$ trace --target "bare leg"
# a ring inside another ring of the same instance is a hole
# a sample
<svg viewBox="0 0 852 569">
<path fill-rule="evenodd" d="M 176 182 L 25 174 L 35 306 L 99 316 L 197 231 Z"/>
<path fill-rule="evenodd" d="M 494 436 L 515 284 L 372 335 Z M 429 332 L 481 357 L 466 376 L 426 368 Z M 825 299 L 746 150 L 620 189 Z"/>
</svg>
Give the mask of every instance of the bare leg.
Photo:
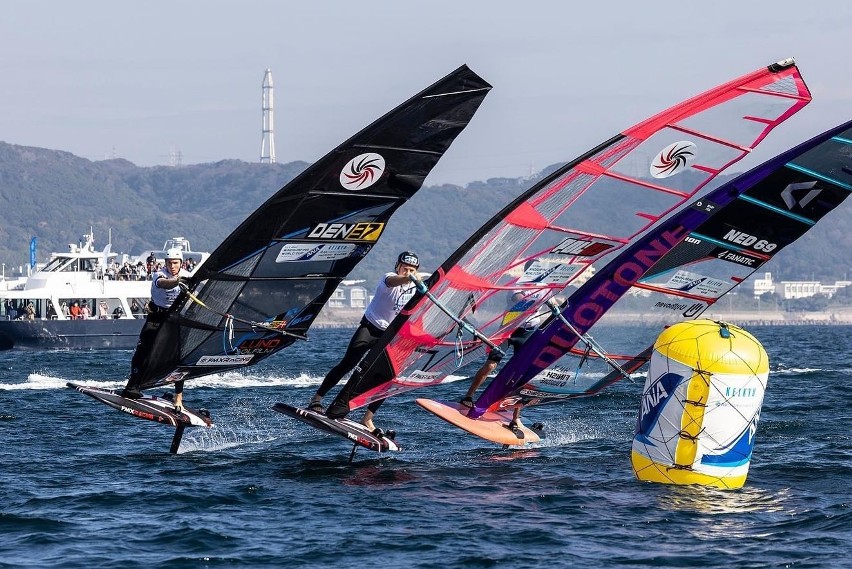
<svg viewBox="0 0 852 569">
<path fill-rule="evenodd" d="M 374 412 L 368 409 L 365 413 L 361 420 L 361 424 L 371 431 L 375 430 L 375 426 L 373 422 Z"/>
<path fill-rule="evenodd" d="M 490 373 L 491 373 L 497 368 L 497 363 L 490 360 L 487 360 L 479 370 L 477 371 L 465 396 L 472 398 L 477 389 L 478 389 Z"/>
<path fill-rule="evenodd" d="M 520 420 L 521 407 L 515 407 L 514 411 L 513 412 L 513 417 L 511 423 L 513 423 L 517 428 L 521 428 L 523 425 Z"/>
<path fill-rule="evenodd" d="M 174 405 L 177 412 L 182 412 L 182 403 L 184 382 L 180 381 L 176 382 L 174 387 L 175 393 L 173 400 Z"/>
</svg>

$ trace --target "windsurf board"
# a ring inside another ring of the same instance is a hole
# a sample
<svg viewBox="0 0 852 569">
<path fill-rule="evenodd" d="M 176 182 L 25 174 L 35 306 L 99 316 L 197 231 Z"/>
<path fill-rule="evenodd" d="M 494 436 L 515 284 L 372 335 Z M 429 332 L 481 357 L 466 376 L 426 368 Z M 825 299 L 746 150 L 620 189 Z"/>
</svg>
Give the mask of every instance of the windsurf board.
<svg viewBox="0 0 852 569">
<path fill-rule="evenodd" d="M 278 402 L 272 406 L 273 410 L 301 421 L 317 429 L 340 436 L 359 446 L 378 452 L 399 451 L 400 447 L 392 438 L 372 432 L 360 423 L 347 419 L 331 419 L 320 413 Z"/>
<path fill-rule="evenodd" d="M 469 433 L 489 441 L 506 446 L 522 446 L 527 444 L 539 442 L 544 435 L 541 429 L 533 429 L 522 425 L 512 431 L 508 426 L 512 419 L 512 411 L 498 412 L 487 412 L 475 420 L 467 417 L 468 408 L 460 403 L 419 398 L 414 401 L 421 407 L 453 425 L 462 429 Z"/>
<path fill-rule="evenodd" d="M 145 396 L 135 399 L 124 397 L 119 392 L 110 390 L 84 386 L 68 382 L 67 386 L 87 395 L 113 408 L 136 417 L 176 427 L 185 426 L 212 427 L 213 423 L 207 411 L 203 409 L 196 410 L 184 407 L 180 412 L 176 411 L 174 404 L 169 399 L 153 396 Z"/>
</svg>

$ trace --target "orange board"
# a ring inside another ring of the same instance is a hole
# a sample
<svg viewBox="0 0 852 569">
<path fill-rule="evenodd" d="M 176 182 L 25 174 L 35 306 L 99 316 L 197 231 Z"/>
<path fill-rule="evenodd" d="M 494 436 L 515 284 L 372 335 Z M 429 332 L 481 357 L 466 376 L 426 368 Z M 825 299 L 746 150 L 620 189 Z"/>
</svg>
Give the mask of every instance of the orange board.
<svg viewBox="0 0 852 569">
<path fill-rule="evenodd" d="M 540 433 L 522 425 L 517 431 L 509 430 L 508 425 L 512 417 L 512 412 L 487 412 L 477 419 L 467 418 L 468 407 L 456 402 L 442 402 L 429 399 L 419 398 L 414 401 L 423 408 L 444 420 L 464 430 L 469 433 L 494 443 L 511 446 L 522 446 L 526 444 L 539 442 L 541 438 Z"/>
</svg>

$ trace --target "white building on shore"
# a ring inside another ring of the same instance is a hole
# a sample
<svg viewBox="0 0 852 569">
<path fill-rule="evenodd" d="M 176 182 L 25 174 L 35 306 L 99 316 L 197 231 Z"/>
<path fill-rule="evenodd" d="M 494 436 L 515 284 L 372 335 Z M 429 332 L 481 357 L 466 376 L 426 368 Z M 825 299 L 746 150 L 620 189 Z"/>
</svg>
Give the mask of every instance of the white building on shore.
<svg viewBox="0 0 852 569">
<path fill-rule="evenodd" d="M 754 297 L 756 298 L 766 293 L 775 293 L 785 300 L 811 297 L 818 294 L 825 295 L 831 297 L 840 289 L 850 285 L 852 281 L 837 281 L 832 285 L 824 285 L 819 281 L 782 281 L 778 283 L 774 283 L 772 279 L 771 272 L 766 272 L 763 279 L 754 279 Z"/>
<path fill-rule="evenodd" d="M 371 299 L 368 295 L 368 291 L 362 284 L 365 280 L 343 280 L 330 297 L 327 304 L 328 307 L 334 309 L 365 309 Z"/>
</svg>

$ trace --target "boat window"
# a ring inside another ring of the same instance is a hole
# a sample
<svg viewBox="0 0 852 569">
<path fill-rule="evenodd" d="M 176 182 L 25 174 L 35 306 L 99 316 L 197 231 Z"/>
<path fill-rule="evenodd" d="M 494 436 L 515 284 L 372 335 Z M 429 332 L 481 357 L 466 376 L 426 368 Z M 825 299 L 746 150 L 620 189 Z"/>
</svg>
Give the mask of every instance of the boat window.
<svg viewBox="0 0 852 569">
<path fill-rule="evenodd" d="M 73 299 L 63 298 L 59 298 L 60 306 L 60 312 L 64 313 L 65 318 L 70 318 L 70 308 L 73 302 Z"/>
<path fill-rule="evenodd" d="M 0 317 L 5 320 L 13 320 L 18 317 L 21 300 L 13 299 L 5 299 L 0 306 Z"/>
<path fill-rule="evenodd" d="M 48 262 L 46 266 L 41 270 L 44 272 L 57 272 L 61 270 L 61 265 L 71 260 L 66 257 L 55 257 Z"/>
<path fill-rule="evenodd" d="M 150 299 L 148 298 L 128 298 L 129 303 L 133 317 L 138 318 L 144 318 L 147 313 L 147 306 Z"/>
<path fill-rule="evenodd" d="M 74 319 L 97 318 L 97 305 L 94 298 L 60 298 L 60 308 L 67 318 Z"/>
<path fill-rule="evenodd" d="M 41 318 L 44 311 L 45 302 L 50 302 L 43 299 L 6 299 L 0 305 L 0 315 L 1 319 L 16 320 L 37 319 Z"/>
<path fill-rule="evenodd" d="M 119 298 L 114 298 L 109 298 L 91 299 L 91 306 L 93 306 L 91 318 L 103 320 L 116 319 L 127 316 Z"/>
<path fill-rule="evenodd" d="M 58 271 L 63 272 L 75 272 L 79 271 L 79 264 L 78 259 L 69 259 L 69 262 L 58 269 Z"/>
</svg>

